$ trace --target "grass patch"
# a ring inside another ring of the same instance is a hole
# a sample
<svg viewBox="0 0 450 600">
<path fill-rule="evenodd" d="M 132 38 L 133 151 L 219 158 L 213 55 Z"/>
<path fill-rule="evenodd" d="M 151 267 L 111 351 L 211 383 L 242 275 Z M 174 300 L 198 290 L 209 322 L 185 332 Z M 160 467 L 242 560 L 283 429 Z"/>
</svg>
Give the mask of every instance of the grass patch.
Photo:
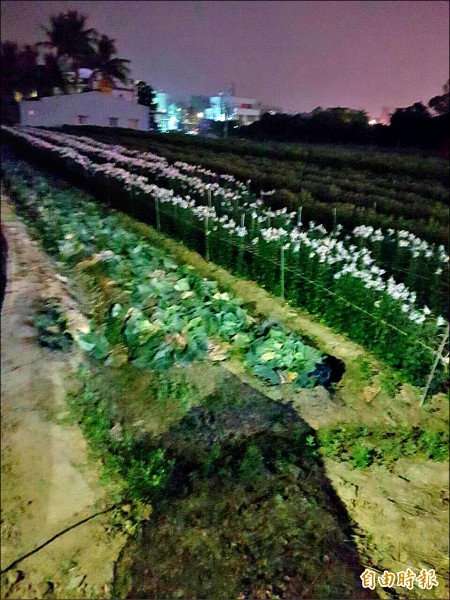
<svg viewBox="0 0 450 600">
<path fill-rule="evenodd" d="M 89 370 L 81 369 L 78 374 L 84 385 L 83 389 L 78 393 L 68 395 L 67 400 L 73 415 L 80 426 L 87 441 L 95 457 L 101 459 L 103 466 L 102 476 L 105 481 L 112 480 L 121 485 L 124 499 L 143 501 L 151 501 L 163 487 L 171 467 L 171 463 L 165 460 L 164 453 L 161 448 L 155 448 L 148 452 L 136 447 L 130 433 L 123 430 L 117 411 L 117 407 L 97 392 L 89 382 Z"/>
<path fill-rule="evenodd" d="M 343 461 L 350 460 L 355 468 L 365 468 L 373 464 L 382 464 L 389 466 L 399 459 L 405 457 L 415 457 L 440 462 L 449 459 L 449 432 L 405 425 L 394 428 L 379 427 L 366 427 L 349 424 L 345 425 L 326 427 L 319 430 L 318 439 L 322 454 L 327 457 Z"/>
</svg>

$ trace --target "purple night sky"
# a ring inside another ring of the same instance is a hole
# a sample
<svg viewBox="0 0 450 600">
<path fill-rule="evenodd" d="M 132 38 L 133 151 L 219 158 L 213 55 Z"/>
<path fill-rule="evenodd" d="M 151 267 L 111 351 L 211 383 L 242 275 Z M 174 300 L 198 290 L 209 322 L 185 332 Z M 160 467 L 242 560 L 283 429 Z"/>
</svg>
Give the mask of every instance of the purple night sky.
<svg viewBox="0 0 450 600">
<path fill-rule="evenodd" d="M 307 112 L 316 107 L 346 106 L 366 110 L 373 117 L 380 117 L 382 107 L 405 107 L 419 100 L 425 103 L 433 96 L 442 93 L 442 87 L 449 75 L 449 3 L 445 1 L 276 1 L 125 1 L 1 1 L 1 38 L 22 44 L 36 42 L 44 38 L 39 25 L 46 25 L 50 14 L 75 9 L 89 16 L 87 25 L 116 39 L 120 58 L 130 58 L 133 78 L 145 80 L 158 90 L 166 91 L 176 99 L 193 94 L 211 95 L 235 82 L 237 95 L 256 98 L 265 104 L 278 106 L 289 112 Z"/>
</svg>

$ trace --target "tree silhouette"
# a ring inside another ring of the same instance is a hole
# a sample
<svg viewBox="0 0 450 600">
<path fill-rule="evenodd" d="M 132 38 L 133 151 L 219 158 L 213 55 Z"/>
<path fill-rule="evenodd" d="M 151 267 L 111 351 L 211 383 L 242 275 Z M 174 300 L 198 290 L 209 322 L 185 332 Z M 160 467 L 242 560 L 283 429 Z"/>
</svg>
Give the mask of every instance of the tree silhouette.
<svg viewBox="0 0 450 600">
<path fill-rule="evenodd" d="M 57 61 L 59 67 L 64 74 L 66 83 L 71 83 L 70 73 L 74 73 L 75 90 L 78 86 L 78 70 L 82 67 L 92 64 L 95 54 L 95 44 L 97 37 L 97 33 L 94 28 L 86 29 L 85 26 L 87 17 L 74 10 L 70 10 L 66 13 L 59 13 L 58 15 L 50 17 L 50 24 L 47 28 L 43 27 L 47 40 L 38 45 L 51 50 Z"/>
<path fill-rule="evenodd" d="M 29 97 L 31 93 L 38 90 L 39 78 L 37 61 L 38 55 L 38 51 L 35 46 L 27 45 L 21 49 L 15 42 L 6 41 L 1 43 L 0 63 L 1 69 L 1 95 L 2 117 L 8 121 L 17 121 L 18 117 L 18 112 L 15 99 L 15 94 L 19 93 L 25 97 Z"/>
<path fill-rule="evenodd" d="M 450 112 L 450 96 L 449 92 L 450 84 L 450 79 L 443 85 L 443 94 L 434 97 L 428 102 L 428 106 L 432 109 L 437 113 L 441 115 L 445 114 Z"/>
<path fill-rule="evenodd" d="M 144 81 L 140 81 L 137 85 L 137 89 L 138 103 L 149 108 L 149 130 L 156 130 L 156 123 L 155 114 L 157 110 L 156 96 L 155 92 L 151 86 Z"/>
<path fill-rule="evenodd" d="M 128 60 L 116 57 L 117 51 L 114 39 L 110 38 L 106 35 L 102 35 L 96 45 L 96 50 L 93 56 L 89 58 L 88 66 L 94 69 L 91 78 L 92 82 L 98 75 L 103 82 L 114 88 L 115 86 L 114 79 L 116 79 L 125 84 L 128 83 L 130 72 L 127 66 Z"/>
</svg>

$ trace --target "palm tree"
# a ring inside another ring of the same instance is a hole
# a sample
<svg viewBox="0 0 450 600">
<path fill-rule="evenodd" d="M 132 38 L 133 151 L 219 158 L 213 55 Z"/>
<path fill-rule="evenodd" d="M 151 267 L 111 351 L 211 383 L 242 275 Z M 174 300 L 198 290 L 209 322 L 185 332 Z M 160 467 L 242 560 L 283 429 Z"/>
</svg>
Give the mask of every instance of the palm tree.
<svg viewBox="0 0 450 600">
<path fill-rule="evenodd" d="M 106 35 L 102 35 L 98 41 L 96 53 L 91 64 L 93 68 L 91 79 L 92 82 L 98 77 L 111 87 L 115 87 L 114 79 L 116 79 L 125 84 L 127 84 L 129 80 L 130 71 L 126 65 L 131 61 L 124 59 L 118 58 L 115 43 L 115 39 L 110 38 Z"/>
<path fill-rule="evenodd" d="M 47 28 L 43 28 L 47 37 L 46 41 L 40 43 L 39 45 L 52 50 L 56 58 L 58 63 L 65 73 L 66 80 L 70 80 L 70 71 L 75 72 L 75 89 L 78 85 L 78 70 L 92 61 L 95 54 L 95 44 L 97 37 L 97 32 L 92 28 L 85 30 L 86 16 L 78 13 L 76 10 L 70 10 L 66 13 L 60 13 L 56 16 L 50 16 L 50 26 Z"/>
</svg>

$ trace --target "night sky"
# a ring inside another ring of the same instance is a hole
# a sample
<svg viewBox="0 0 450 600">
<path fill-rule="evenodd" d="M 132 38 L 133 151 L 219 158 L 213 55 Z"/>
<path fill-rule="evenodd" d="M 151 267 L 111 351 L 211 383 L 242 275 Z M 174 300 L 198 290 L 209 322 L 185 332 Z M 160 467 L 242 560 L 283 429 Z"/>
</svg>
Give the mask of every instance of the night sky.
<svg viewBox="0 0 450 600">
<path fill-rule="evenodd" d="M 1 1 L 1 38 L 24 43 L 34 43 L 44 38 L 39 26 L 47 23 L 49 15 L 75 8 L 89 17 L 87 25 L 116 39 L 120 58 L 130 58 L 133 78 L 145 80 L 155 88 L 169 93 L 175 99 L 194 94 L 212 95 L 234 82 L 237 96 L 256 98 L 266 105 L 275 105 L 288 112 L 307 112 L 316 107 L 346 106 L 366 110 L 373 117 L 380 117 L 382 107 L 405 107 L 417 101 L 427 102 L 432 96 L 442 93 L 442 87 L 449 75 L 449 3 L 445 1 L 323 1 L 315 2 L 275 1 L 183 1 L 179 2 L 113 1 Z"/>
</svg>

